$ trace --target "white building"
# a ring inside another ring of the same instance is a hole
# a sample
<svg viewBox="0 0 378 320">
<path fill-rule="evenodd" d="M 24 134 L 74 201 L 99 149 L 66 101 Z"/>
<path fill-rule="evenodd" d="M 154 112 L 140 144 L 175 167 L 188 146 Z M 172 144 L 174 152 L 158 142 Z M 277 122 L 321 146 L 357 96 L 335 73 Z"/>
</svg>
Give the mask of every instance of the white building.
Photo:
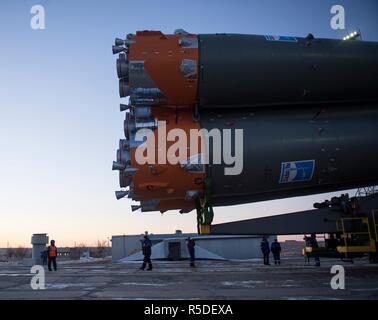
<svg viewBox="0 0 378 320">
<path fill-rule="evenodd" d="M 148 234 L 153 244 L 151 259 L 159 259 L 174 260 L 187 259 L 189 256 L 187 251 L 185 239 L 189 236 L 195 240 L 196 244 L 196 259 L 246 259 L 261 258 L 260 244 L 263 236 L 246 235 L 214 236 L 209 235 L 183 234 L 180 230 L 173 234 Z M 141 252 L 141 242 L 143 239 L 143 234 L 141 235 L 122 235 L 112 236 L 112 262 L 139 260 L 143 260 L 143 256 Z"/>
</svg>

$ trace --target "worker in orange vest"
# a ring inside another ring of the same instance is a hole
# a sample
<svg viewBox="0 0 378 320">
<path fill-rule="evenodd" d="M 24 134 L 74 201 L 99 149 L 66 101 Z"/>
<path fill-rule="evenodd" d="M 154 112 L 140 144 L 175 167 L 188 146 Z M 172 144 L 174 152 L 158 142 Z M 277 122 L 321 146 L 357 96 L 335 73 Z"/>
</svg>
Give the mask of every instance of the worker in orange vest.
<svg viewBox="0 0 378 320">
<path fill-rule="evenodd" d="M 52 271 L 51 267 L 51 263 L 53 264 L 54 270 L 55 271 L 57 271 L 57 265 L 56 261 L 57 253 L 57 248 L 55 245 L 55 241 L 53 240 L 50 241 L 50 247 L 49 245 L 47 250 L 48 254 L 48 270 L 51 271 Z"/>
</svg>

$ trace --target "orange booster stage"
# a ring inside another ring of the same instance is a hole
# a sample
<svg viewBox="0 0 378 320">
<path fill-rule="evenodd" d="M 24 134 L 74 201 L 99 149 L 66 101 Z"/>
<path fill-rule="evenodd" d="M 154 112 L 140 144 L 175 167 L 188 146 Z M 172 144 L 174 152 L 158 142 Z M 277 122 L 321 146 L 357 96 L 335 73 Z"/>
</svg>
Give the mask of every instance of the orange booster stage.
<svg viewBox="0 0 378 320">
<path fill-rule="evenodd" d="M 124 124 L 126 140 L 120 140 L 120 146 L 117 152 L 117 161 L 113 165 L 113 169 L 119 170 L 120 184 L 122 188 L 130 187 L 128 191 L 117 191 L 117 198 L 127 196 L 140 202 L 139 206 L 132 206 L 133 211 L 141 208 L 142 211 L 164 211 L 172 209 L 180 209 L 182 213 L 195 209 L 195 199 L 204 195 L 205 165 L 191 166 L 184 161 L 201 153 L 201 139 L 197 137 L 196 142 L 198 147 L 193 154 L 177 155 L 177 164 L 167 161 L 171 152 L 178 151 L 171 148 L 176 139 L 167 140 L 167 135 L 172 129 L 180 128 L 188 138 L 191 130 L 200 130 L 200 125 L 193 117 L 193 106 L 196 101 L 198 72 L 198 43 L 197 36 L 184 33 L 169 35 L 156 31 L 141 31 L 133 35 L 128 35 L 126 40 L 119 40 L 113 50 L 120 53 L 117 62 L 117 72 L 119 79 L 119 91 L 121 97 L 131 96 L 128 105 L 121 105 L 121 111 L 126 111 L 126 118 Z M 152 131 L 146 142 L 154 151 L 153 155 L 142 155 L 145 161 L 136 161 L 136 155 L 138 146 L 142 150 L 141 142 L 136 141 L 136 132 L 141 129 Z M 190 150 L 190 138 L 184 147 Z"/>
</svg>

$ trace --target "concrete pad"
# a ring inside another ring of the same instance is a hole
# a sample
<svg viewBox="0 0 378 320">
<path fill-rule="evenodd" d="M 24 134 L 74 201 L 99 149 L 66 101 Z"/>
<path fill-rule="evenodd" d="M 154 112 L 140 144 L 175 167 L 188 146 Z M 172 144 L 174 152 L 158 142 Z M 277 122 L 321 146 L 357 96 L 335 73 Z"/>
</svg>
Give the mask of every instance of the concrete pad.
<svg viewBox="0 0 378 320">
<path fill-rule="evenodd" d="M 119 300 L 128 299 L 134 300 L 153 299 L 265 299 L 300 300 L 378 299 L 378 265 L 368 264 L 367 259 L 355 260 L 354 264 L 347 263 L 336 259 L 322 259 L 322 267 L 316 267 L 312 266 L 304 267 L 302 258 L 283 259 L 281 266 L 263 266 L 260 260 L 248 261 L 231 261 L 209 260 L 196 261 L 197 268 L 190 268 L 187 261 L 153 261 L 154 269 L 150 271 L 139 271 L 139 262 L 111 264 L 110 260 L 87 263 L 75 263 L 58 265 L 58 272 L 46 272 L 46 290 L 32 290 L 30 284 L 31 276 L 29 267 L 20 265 L 8 266 L 0 266 L 0 299 L 115 299 Z M 346 277 L 346 290 L 333 290 L 330 285 L 331 276 L 330 269 L 335 263 L 344 266 Z"/>
</svg>

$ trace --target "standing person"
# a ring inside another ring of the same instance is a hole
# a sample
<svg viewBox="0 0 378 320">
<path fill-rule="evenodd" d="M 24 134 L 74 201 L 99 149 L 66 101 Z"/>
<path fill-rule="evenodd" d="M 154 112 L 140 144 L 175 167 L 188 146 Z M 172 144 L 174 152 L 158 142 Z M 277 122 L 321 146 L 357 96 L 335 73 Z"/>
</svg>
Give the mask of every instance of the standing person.
<svg viewBox="0 0 378 320">
<path fill-rule="evenodd" d="M 190 257 L 190 267 L 195 267 L 195 240 L 189 237 L 187 239 L 187 246 Z"/>
<path fill-rule="evenodd" d="M 269 262 L 269 255 L 270 251 L 269 242 L 267 240 L 266 236 L 264 236 L 261 243 L 261 250 L 263 254 L 264 265 L 270 265 Z"/>
<path fill-rule="evenodd" d="M 276 264 L 280 265 L 280 256 L 281 248 L 280 243 L 276 240 L 278 239 L 274 239 L 274 240 L 271 245 L 271 251 L 273 255 L 274 259 L 275 266 Z"/>
<path fill-rule="evenodd" d="M 145 234 L 144 237 L 144 239 L 142 243 L 142 252 L 144 256 L 143 264 L 142 265 L 140 269 L 143 270 L 145 269 L 147 263 L 148 265 L 148 269 L 146 270 L 152 270 L 152 263 L 150 258 L 151 256 L 151 251 L 152 243 L 147 234 Z"/>
<path fill-rule="evenodd" d="M 57 256 L 57 248 L 55 245 L 55 241 L 53 240 L 50 241 L 50 247 L 49 245 L 47 249 L 48 255 L 48 270 L 51 271 L 52 271 L 51 266 L 52 263 L 53 265 L 54 271 L 57 271 L 57 264 L 56 260 Z"/>
<path fill-rule="evenodd" d="M 305 245 L 303 249 L 305 261 L 305 266 L 310 264 L 310 255 L 307 251 L 306 249 L 307 247 L 311 247 L 311 244 L 310 237 L 305 236 L 303 239 L 305 241 Z"/>
<path fill-rule="evenodd" d="M 310 244 L 313 249 L 315 248 L 315 250 L 312 251 L 314 252 L 315 264 L 316 266 L 320 266 L 320 259 L 319 254 L 316 249 L 317 247 L 318 249 L 318 243 L 316 239 L 316 235 L 311 233 Z"/>
<path fill-rule="evenodd" d="M 47 250 L 43 250 L 42 252 L 41 250 L 41 256 L 42 264 L 43 266 L 47 264 L 48 251 Z"/>
</svg>

